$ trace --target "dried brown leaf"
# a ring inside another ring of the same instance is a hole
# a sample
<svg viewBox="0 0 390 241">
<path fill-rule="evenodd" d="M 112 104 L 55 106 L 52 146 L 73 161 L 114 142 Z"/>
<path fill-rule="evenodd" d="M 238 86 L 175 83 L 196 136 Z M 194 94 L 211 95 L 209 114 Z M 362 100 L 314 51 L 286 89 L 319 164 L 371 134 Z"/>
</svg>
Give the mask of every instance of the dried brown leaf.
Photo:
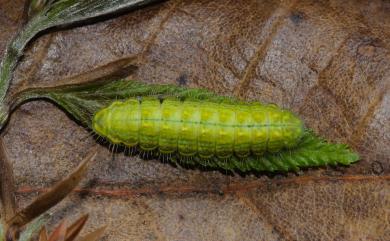
<svg viewBox="0 0 390 241">
<path fill-rule="evenodd" d="M 39 237 L 39 241 L 48 241 L 48 236 L 47 231 L 45 227 L 43 227 L 40 232 Z"/>
<path fill-rule="evenodd" d="M 106 227 L 104 227 L 106 226 L 102 227 L 88 234 L 82 238 L 81 238 L 77 241 L 96 241 L 101 238 L 104 234 Z"/>
<path fill-rule="evenodd" d="M 88 163 L 92 161 L 95 157 L 96 153 L 92 151 L 81 163 L 73 173 L 72 173 L 66 178 L 61 181 L 46 193 L 41 195 L 32 203 L 24 209 L 16 214 L 12 219 L 7 222 L 9 225 L 22 226 L 26 224 L 38 216 L 45 212 L 65 198 L 78 184 L 85 175 L 88 167 Z"/>
<path fill-rule="evenodd" d="M 298 176 L 229 176 L 222 173 L 179 169 L 153 161 L 146 162 L 119 154 L 113 162 L 112 154 L 102 146 L 99 152 L 99 160 L 91 171 L 93 183 L 67 214 L 77 215 L 88 210 L 100 219 L 90 219 L 89 223 L 98 227 L 101 222 L 110 223 L 107 240 L 119 241 L 138 240 L 268 240 L 368 240 L 387 241 L 390 231 L 386 214 L 389 209 L 390 171 L 389 132 L 389 93 L 387 87 L 390 62 L 390 17 L 388 0 L 368 1 L 326 1 L 304 0 L 300 1 L 218 0 L 200 0 L 196 1 L 170 1 L 108 21 L 53 34 L 51 44 L 46 48 L 47 37 L 40 38 L 26 55 L 15 79 L 27 79 L 28 70 L 36 68 L 36 53 L 43 51 L 42 66 L 24 86 L 52 86 L 64 83 L 57 80 L 89 70 L 98 63 L 106 63 L 125 56 L 143 56 L 143 62 L 131 77 L 147 83 L 178 83 L 192 87 L 204 87 L 221 94 L 231 94 L 235 92 L 245 99 L 272 102 L 292 109 L 302 116 L 306 124 L 328 139 L 352 144 L 365 158 L 350 168 L 311 170 L 304 171 Z M 83 138 L 88 133 L 51 104 L 31 103 L 18 110 L 12 118 L 6 137 L 10 155 L 15 156 L 14 169 L 16 178 L 26 192 L 19 198 L 26 203 L 42 186 L 42 179 L 47 187 L 96 142 L 91 138 Z M 20 11 L 14 11 L 18 1 L 0 0 L 0 44 L 2 49 L 14 31 Z M 229 192 L 223 187 L 231 183 L 239 185 Z M 59 155 L 58 162 L 53 163 L 52 155 Z M 246 182 L 261 183 L 248 188 Z"/>
<path fill-rule="evenodd" d="M 103 81 L 111 80 L 115 80 L 125 78 L 129 76 L 136 68 L 135 64 L 137 63 L 137 57 L 125 57 L 108 63 L 102 66 L 99 66 L 89 71 L 67 78 L 62 81 L 67 84 L 74 83 L 89 82 L 94 81 L 98 81 L 105 80 Z"/>
<path fill-rule="evenodd" d="M 69 227 L 68 228 L 66 234 L 66 241 L 71 241 L 75 240 L 75 239 L 78 235 L 84 226 L 86 222 L 88 219 L 89 215 L 84 215 L 75 222 Z"/>
<path fill-rule="evenodd" d="M 15 187 L 13 171 L 12 166 L 8 158 L 2 137 L 0 137 L 0 199 L 2 207 L 3 207 L 1 211 L 0 216 L 1 217 L 3 216 L 5 220 L 6 220 L 14 216 L 17 207 L 15 199 Z"/>
<path fill-rule="evenodd" d="M 67 224 L 66 220 L 63 220 L 56 228 L 50 236 L 49 241 L 65 241 L 66 233 L 67 227 L 66 229 L 66 224 Z"/>
</svg>

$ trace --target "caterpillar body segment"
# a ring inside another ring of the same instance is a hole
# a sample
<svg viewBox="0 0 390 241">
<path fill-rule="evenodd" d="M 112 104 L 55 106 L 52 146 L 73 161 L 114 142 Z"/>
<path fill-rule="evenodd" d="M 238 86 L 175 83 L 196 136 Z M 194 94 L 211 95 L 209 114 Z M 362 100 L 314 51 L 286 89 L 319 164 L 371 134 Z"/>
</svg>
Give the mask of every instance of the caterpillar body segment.
<svg viewBox="0 0 390 241">
<path fill-rule="evenodd" d="M 304 127 L 302 121 L 289 111 L 281 109 L 273 105 L 265 105 L 258 103 L 248 103 L 236 101 L 216 101 L 193 99 L 183 100 L 176 98 L 161 99 L 153 97 L 140 98 L 130 98 L 125 101 L 116 101 L 94 114 L 92 121 L 92 127 L 95 132 L 115 144 L 122 144 L 129 147 L 138 146 L 143 151 L 157 151 L 162 154 L 178 154 L 182 157 L 189 157 L 198 160 L 221 160 L 221 163 L 216 165 L 223 165 L 222 160 L 244 159 L 263 156 L 267 152 L 275 153 L 281 150 L 293 148 L 298 144 L 304 133 Z"/>
</svg>

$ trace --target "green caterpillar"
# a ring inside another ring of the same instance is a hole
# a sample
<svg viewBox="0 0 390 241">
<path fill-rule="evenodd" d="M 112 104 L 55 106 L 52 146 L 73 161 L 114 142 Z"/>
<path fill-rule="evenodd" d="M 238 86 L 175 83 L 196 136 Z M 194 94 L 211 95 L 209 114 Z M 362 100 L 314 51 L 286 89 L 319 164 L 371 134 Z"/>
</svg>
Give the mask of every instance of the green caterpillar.
<svg viewBox="0 0 390 241">
<path fill-rule="evenodd" d="M 55 102 L 82 124 L 94 131 L 99 137 L 103 137 L 113 144 L 124 146 L 130 149 L 136 148 L 152 157 L 161 157 L 179 165 L 187 167 L 203 167 L 222 170 L 248 172 L 254 171 L 279 172 L 296 171 L 302 168 L 341 164 L 348 165 L 360 159 L 358 154 L 349 149 L 347 145 L 330 143 L 318 137 L 309 129 L 304 126 L 302 121 L 290 111 L 282 109 L 274 105 L 255 102 L 246 102 L 233 98 L 218 95 L 208 90 L 187 88 L 169 85 L 146 84 L 134 81 L 122 80 L 108 80 L 81 84 L 68 85 L 49 88 L 30 89 L 20 93 L 12 104 L 11 109 L 28 100 L 45 98 Z"/>
<path fill-rule="evenodd" d="M 157 150 L 164 154 L 178 153 L 182 157 L 217 158 L 223 160 L 231 158 L 233 155 L 239 158 L 245 158 L 251 155 L 261 156 L 266 152 L 276 152 L 282 149 L 295 147 L 302 137 L 304 130 L 302 121 L 289 111 L 283 110 L 273 105 L 264 105 L 256 103 L 233 103 L 171 99 L 160 100 L 156 98 L 149 98 L 141 99 L 131 98 L 124 102 L 116 101 L 96 113 L 93 118 L 92 123 L 93 131 L 106 138 L 115 144 L 123 144 L 128 147 L 138 146 L 145 151 Z"/>
</svg>

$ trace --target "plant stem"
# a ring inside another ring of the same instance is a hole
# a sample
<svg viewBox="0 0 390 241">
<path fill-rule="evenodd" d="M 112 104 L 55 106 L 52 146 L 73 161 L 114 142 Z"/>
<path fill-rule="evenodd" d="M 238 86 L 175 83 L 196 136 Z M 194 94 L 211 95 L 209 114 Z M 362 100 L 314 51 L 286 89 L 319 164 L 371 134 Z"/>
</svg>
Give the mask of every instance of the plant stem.
<svg viewBox="0 0 390 241">
<path fill-rule="evenodd" d="M 5 123 L 8 117 L 8 111 L 9 109 L 6 103 L 6 98 L 10 83 L 13 77 L 14 71 L 16 67 L 18 62 L 22 56 L 24 50 L 26 46 L 34 36 L 42 30 L 42 19 L 38 16 L 31 20 L 18 34 L 9 44 L 6 49 L 5 53 L 2 60 L 0 64 L 0 127 Z"/>
</svg>

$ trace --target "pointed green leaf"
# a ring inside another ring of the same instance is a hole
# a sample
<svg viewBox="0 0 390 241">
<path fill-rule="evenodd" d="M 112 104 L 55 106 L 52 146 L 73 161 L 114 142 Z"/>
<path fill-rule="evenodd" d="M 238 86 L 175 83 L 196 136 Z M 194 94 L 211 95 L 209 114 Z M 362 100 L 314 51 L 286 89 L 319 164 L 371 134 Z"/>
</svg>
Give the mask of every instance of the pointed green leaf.
<svg viewBox="0 0 390 241">
<path fill-rule="evenodd" d="M 359 155 L 343 144 L 336 144 L 330 143 L 316 136 L 313 132 L 308 130 L 296 148 L 273 154 L 267 154 L 259 160 L 249 160 L 257 162 L 267 160 L 273 161 L 274 160 L 280 160 L 284 162 L 284 167 L 277 167 L 275 171 L 289 171 L 291 170 L 296 171 L 302 168 L 331 165 L 349 165 L 359 160 Z"/>
<path fill-rule="evenodd" d="M 234 157 L 231 161 L 225 162 L 219 161 L 217 160 L 213 162 L 203 162 L 210 168 L 214 168 L 216 162 L 222 170 L 237 170 L 243 172 L 253 171 L 268 172 L 277 172 L 298 171 L 303 168 L 340 165 L 349 165 L 359 160 L 359 155 L 343 144 L 336 144 L 330 143 L 318 137 L 317 137 L 312 131 L 307 130 L 300 142 L 294 149 L 284 150 L 274 153 L 266 153 L 261 157 L 249 157 L 244 160 L 240 160 Z M 199 164 L 186 162 L 185 165 L 194 166 Z"/>
</svg>

